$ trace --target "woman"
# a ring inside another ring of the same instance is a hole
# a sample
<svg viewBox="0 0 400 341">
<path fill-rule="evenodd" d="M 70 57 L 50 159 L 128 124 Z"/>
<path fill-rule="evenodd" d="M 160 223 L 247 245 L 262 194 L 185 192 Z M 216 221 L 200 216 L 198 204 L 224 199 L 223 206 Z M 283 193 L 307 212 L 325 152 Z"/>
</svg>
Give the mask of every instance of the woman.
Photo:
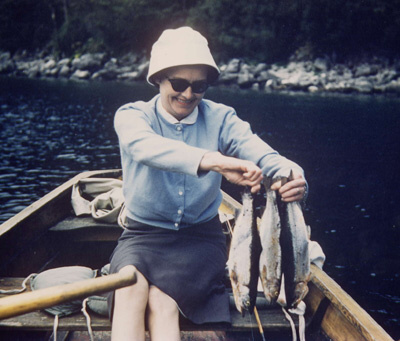
<svg viewBox="0 0 400 341">
<path fill-rule="evenodd" d="M 134 266 L 138 273 L 138 282 L 133 286 L 117 290 L 109 300 L 113 340 L 144 340 L 146 321 L 152 340 L 180 340 L 179 319 L 180 313 L 195 323 L 216 322 L 230 322 L 229 301 L 223 283 L 227 253 L 225 241 L 218 218 L 218 208 L 222 199 L 220 188 L 222 176 L 232 183 L 243 186 L 250 186 L 253 193 L 259 191 L 263 176 L 288 175 L 291 168 L 296 175 L 294 180 L 282 186 L 276 182 L 276 187 L 285 201 L 302 200 L 306 188 L 302 168 L 281 156 L 253 133 L 247 123 L 239 119 L 232 108 L 203 99 L 208 86 L 218 78 L 219 70 L 209 50 L 207 40 L 199 33 L 188 27 L 164 31 L 152 49 L 147 82 L 159 88 L 160 93 L 148 102 L 129 103 L 118 110 L 115 117 L 115 126 L 120 145 L 128 223 L 111 258 L 111 272 L 118 272 Z"/>
</svg>

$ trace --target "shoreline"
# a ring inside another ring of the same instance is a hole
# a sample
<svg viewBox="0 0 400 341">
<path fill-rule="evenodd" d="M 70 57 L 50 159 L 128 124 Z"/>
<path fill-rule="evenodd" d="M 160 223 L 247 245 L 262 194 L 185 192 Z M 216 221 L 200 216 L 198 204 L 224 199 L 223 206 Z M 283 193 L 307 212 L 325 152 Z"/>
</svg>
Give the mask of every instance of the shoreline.
<svg viewBox="0 0 400 341">
<path fill-rule="evenodd" d="M 241 59 L 233 58 L 228 63 L 218 65 L 221 71 L 220 77 L 214 86 L 222 86 L 240 90 L 244 89 L 270 93 L 288 92 L 295 93 L 331 93 L 354 94 L 385 94 L 400 95 L 400 59 L 390 63 L 387 59 L 375 57 L 367 61 L 338 63 L 333 63 L 328 57 L 311 60 L 300 60 L 293 57 L 285 64 L 268 64 L 264 63 L 250 64 Z M 146 57 L 142 55 L 131 53 L 120 58 L 110 57 L 103 53 L 89 53 L 72 58 L 66 58 L 58 59 L 53 56 L 40 53 L 33 55 L 29 55 L 25 52 L 11 56 L 9 52 L 0 52 L 0 75 L 33 78 L 69 79 L 74 80 L 123 81 L 128 82 L 145 81 L 149 63 Z"/>
</svg>

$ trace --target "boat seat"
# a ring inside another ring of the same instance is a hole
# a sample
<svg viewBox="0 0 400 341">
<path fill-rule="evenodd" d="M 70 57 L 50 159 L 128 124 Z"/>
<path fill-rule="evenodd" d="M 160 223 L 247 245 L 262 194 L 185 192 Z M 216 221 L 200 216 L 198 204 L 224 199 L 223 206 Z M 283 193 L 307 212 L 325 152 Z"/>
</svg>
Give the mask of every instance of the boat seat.
<svg viewBox="0 0 400 341">
<path fill-rule="evenodd" d="M 194 324 L 182 317 L 180 323 L 182 331 L 211 330 L 238 331 L 247 331 L 258 328 L 255 317 L 246 314 L 243 318 L 235 308 L 232 296 L 230 306 L 231 310 L 232 324 L 220 323 L 212 323 L 200 325 Z M 54 316 L 42 311 L 35 311 L 33 312 L 10 318 L 0 320 L 0 330 L 7 330 L 12 329 L 27 330 L 48 331 L 53 330 Z M 258 312 L 264 329 L 272 332 L 275 331 L 290 331 L 290 325 L 280 308 L 267 308 L 264 298 L 260 295 L 257 299 Z M 86 319 L 83 314 L 79 312 L 70 316 L 60 318 L 58 330 L 87 331 Z M 111 329 L 111 325 L 108 318 L 97 314 L 89 310 L 91 321 L 91 326 L 94 331 L 107 331 Z M 0 278 L 0 289 L 5 290 L 16 289 L 20 288 L 23 278 Z M 295 315 L 293 319 L 296 325 L 298 325 L 298 319 Z M 0 293 L 0 297 L 7 296 Z M 27 290 L 30 291 L 29 285 Z M 307 317 L 306 324 L 308 324 Z"/>
<path fill-rule="evenodd" d="M 110 223 L 98 221 L 89 216 L 83 217 L 77 217 L 71 215 L 61 221 L 49 229 L 53 233 L 57 233 L 58 237 L 71 239 L 74 241 L 86 241 L 90 242 L 95 241 L 116 241 L 119 237 L 123 230 L 117 223 Z"/>
</svg>

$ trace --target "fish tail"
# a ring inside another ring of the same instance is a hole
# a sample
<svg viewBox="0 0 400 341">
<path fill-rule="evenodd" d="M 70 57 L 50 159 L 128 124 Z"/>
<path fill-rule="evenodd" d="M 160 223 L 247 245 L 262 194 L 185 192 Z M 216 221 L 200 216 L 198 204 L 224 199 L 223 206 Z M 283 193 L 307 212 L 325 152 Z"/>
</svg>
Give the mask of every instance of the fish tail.
<svg viewBox="0 0 400 341">
<path fill-rule="evenodd" d="M 266 192 L 270 190 L 271 186 L 273 183 L 273 178 L 271 177 L 264 177 L 263 182 L 264 187 Z"/>
<path fill-rule="evenodd" d="M 242 198 L 242 204 L 245 205 L 245 203 L 249 203 L 250 201 L 252 208 L 254 205 L 253 200 L 253 196 L 251 192 L 251 187 L 249 186 L 245 186 L 244 189 L 241 194 Z"/>
<path fill-rule="evenodd" d="M 291 169 L 289 174 L 288 181 L 290 181 L 294 180 L 293 170 Z"/>
</svg>

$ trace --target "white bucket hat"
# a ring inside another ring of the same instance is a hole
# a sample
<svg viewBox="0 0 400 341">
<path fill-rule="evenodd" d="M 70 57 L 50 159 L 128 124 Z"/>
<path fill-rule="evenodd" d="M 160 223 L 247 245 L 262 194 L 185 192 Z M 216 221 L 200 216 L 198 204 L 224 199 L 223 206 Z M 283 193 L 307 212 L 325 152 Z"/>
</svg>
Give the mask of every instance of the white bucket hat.
<svg viewBox="0 0 400 341">
<path fill-rule="evenodd" d="M 154 81 L 154 75 L 163 70 L 172 67 L 184 65 L 205 65 L 210 67 L 209 79 L 212 81 L 216 80 L 220 72 L 211 54 L 206 38 L 204 37 L 198 32 L 189 27 L 182 27 L 177 29 L 168 29 L 163 32 L 159 38 L 153 45 L 150 58 L 149 69 L 147 77 L 147 81 L 152 85 L 156 85 Z"/>
</svg>

